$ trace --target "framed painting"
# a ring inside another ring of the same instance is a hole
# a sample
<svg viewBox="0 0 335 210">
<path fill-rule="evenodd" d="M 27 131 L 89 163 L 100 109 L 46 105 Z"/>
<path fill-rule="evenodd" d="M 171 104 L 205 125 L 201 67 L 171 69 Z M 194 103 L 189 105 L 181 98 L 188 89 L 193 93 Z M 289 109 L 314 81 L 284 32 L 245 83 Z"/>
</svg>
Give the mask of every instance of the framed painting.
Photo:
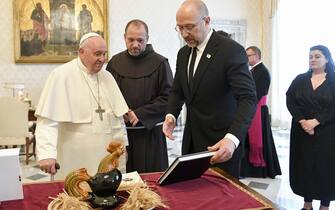
<svg viewBox="0 0 335 210">
<path fill-rule="evenodd" d="M 16 63 L 63 63 L 71 60 L 77 56 L 78 44 L 82 35 L 92 31 L 102 35 L 108 43 L 108 12 L 107 8 L 108 4 L 108 0 L 14 0 L 14 51 Z"/>
</svg>

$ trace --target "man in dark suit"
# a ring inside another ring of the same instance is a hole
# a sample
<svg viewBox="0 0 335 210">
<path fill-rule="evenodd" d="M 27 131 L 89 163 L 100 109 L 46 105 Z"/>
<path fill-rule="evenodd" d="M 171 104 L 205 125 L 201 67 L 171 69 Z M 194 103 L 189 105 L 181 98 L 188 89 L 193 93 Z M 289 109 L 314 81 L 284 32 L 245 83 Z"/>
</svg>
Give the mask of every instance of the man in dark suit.
<svg viewBox="0 0 335 210">
<path fill-rule="evenodd" d="M 183 137 L 182 154 L 185 154 L 207 150 L 216 151 L 215 155 L 211 159 L 211 163 L 222 168 L 235 177 L 239 177 L 239 170 L 242 153 L 242 147 L 239 143 L 244 141 L 252 117 L 254 113 L 257 99 L 256 100 L 255 86 L 251 75 L 248 69 L 248 61 L 244 48 L 234 41 L 218 34 L 210 28 L 210 19 L 206 5 L 201 0 L 187 0 L 180 7 L 177 12 L 176 19 L 177 23 L 176 30 L 181 34 L 187 45 L 180 49 L 178 53 L 175 76 L 172 90 L 169 99 L 168 111 L 163 126 L 163 131 L 168 138 L 174 139 L 172 134 L 176 124 L 176 120 L 181 110 L 183 104 L 186 103 L 187 111 L 187 118 Z"/>
</svg>

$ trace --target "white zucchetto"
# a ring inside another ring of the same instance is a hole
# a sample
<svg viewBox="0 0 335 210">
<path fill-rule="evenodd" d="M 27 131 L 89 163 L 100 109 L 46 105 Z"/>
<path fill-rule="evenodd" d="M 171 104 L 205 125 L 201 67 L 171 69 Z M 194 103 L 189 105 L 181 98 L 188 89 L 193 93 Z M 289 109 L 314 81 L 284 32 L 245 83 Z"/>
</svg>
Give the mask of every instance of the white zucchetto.
<svg viewBox="0 0 335 210">
<path fill-rule="evenodd" d="M 84 34 L 81 38 L 79 44 L 80 47 L 84 41 L 91 37 L 100 37 L 102 36 L 97 33 L 93 32 L 91 32 Z"/>
</svg>

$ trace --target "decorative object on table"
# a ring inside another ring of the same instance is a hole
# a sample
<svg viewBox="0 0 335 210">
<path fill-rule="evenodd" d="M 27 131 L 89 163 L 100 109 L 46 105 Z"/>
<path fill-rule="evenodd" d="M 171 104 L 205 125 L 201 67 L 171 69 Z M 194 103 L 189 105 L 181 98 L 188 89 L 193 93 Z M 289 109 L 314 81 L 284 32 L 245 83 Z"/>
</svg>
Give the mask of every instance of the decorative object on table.
<svg viewBox="0 0 335 210">
<path fill-rule="evenodd" d="M 116 168 L 106 173 L 98 173 L 94 176 L 89 179 L 88 183 L 92 191 L 93 192 L 89 192 L 89 196 L 88 200 L 90 201 L 94 208 L 112 208 L 116 206 L 116 205 L 120 203 L 121 199 L 116 193 L 116 191 L 120 184 L 122 179 L 122 175 L 120 171 Z"/>
<path fill-rule="evenodd" d="M 91 191 L 91 190 L 87 182 L 91 177 L 87 172 L 87 168 L 83 168 L 76 170 L 69 173 L 66 177 L 64 187 L 65 185 L 65 190 L 68 194 L 70 196 L 78 198 L 81 200 L 87 200 L 89 196 L 88 192 Z"/>
<path fill-rule="evenodd" d="M 70 172 L 67 176 L 65 180 L 65 189 L 68 194 L 81 200 L 90 202 L 94 208 L 113 208 L 120 202 L 120 198 L 116 195 L 116 191 L 120 184 L 122 179 L 122 173 L 117 169 L 119 162 L 119 158 L 124 152 L 124 147 L 121 142 L 117 141 L 112 141 L 108 146 L 107 150 L 110 154 L 105 157 L 100 163 L 99 165 L 97 174 L 93 176 L 90 176 L 85 168 L 83 168 Z"/>
<path fill-rule="evenodd" d="M 139 185 L 133 188 L 132 190 L 128 191 L 129 195 L 129 196 L 126 202 L 121 206 L 120 210 L 133 210 L 152 209 L 158 207 L 166 208 L 169 209 L 169 207 L 163 203 L 161 197 L 157 193 L 153 191 L 145 184 L 141 185 L 143 186 Z"/>
<path fill-rule="evenodd" d="M 98 173 L 102 173 L 110 171 L 115 168 L 118 168 L 119 164 L 119 159 L 121 156 L 125 151 L 124 147 L 121 142 L 116 141 L 112 141 L 108 146 L 107 150 L 110 154 L 106 156 L 106 157 L 102 159 L 98 167 Z"/>
<path fill-rule="evenodd" d="M 150 189 L 147 184 L 143 181 L 141 177 L 136 170 L 135 172 L 130 172 L 122 175 L 122 181 L 117 191 L 125 191 L 130 194 L 129 195 L 127 201 L 121 206 L 120 210 L 132 210 L 149 209 L 153 209 L 157 207 L 169 208 L 168 206 L 163 203 L 161 198 L 160 195 Z"/>
<path fill-rule="evenodd" d="M 121 207 L 123 210 L 148 209 L 159 207 L 168 208 L 162 201 L 159 195 L 155 192 L 149 189 L 149 187 L 143 181 L 137 172 L 132 172 L 124 175 L 126 179 L 122 180 L 122 174 L 117 168 L 119 165 L 119 158 L 125 151 L 123 144 L 118 141 L 112 141 L 108 146 L 107 150 L 110 154 L 101 160 L 98 169 L 97 174 L 92 177 L 87 172 L 86 168 L 75 170 L 68 174 L 65 180 L 65 189 L 67 193 L 61 194 L 48 205 L 56 207 L 49 210 L 59 210 L 61 205 L 65 205 L 67 203 L 71 203 L 71 205 L 81 205 L 77 202 L 85 201 L 83 202 L 89 202 L 93 208 L 98 208 L 107 209 L 116 207 L 121 201 L 121 196 L 117 195 L 117 190 L 121 183 L 121 189 L 128 192 L 129 196 L 125 204 Z M 85 208 L 81 206 L 81 209 Z"/>
<path fill-rule="evenodd" d="M 61 193 L 55 198 L 51 197 L 50 198 L 54 200 L 48 205 L 48 209 L 46 210 L 67 210 L 71 209 L 80 210 L 93 210 L 93 208 L 87 203 L 83 201 L 81 201 L 77 198 L 72 196 L 70 196 L 65 192 Z"/>
<path fill-rule="evenodd" d="M 145 184 L 142 179 L 140 175 L 139 175 L 137 171 L 133 171 L 128 173 L 122 174 L 122 180 L 119 187 L 118 187 L 117 191 L 129 191 L 133 189 L 138 186 L 144 186 Z"/>
</svg>

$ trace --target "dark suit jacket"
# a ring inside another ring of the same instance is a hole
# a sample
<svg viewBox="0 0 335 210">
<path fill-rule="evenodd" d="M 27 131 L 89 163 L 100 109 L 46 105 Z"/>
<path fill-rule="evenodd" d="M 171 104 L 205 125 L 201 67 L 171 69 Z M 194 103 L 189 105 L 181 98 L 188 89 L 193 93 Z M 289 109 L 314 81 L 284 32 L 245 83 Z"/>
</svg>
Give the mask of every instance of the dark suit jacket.
<svg viewBox="0 0 335 210">
<path fill-rule="evenodd" d="M 268 94 L 268 92 L 270 84 L 270 80 L 271 80 L 269 72 L 265 65 L 262 63 L 260 63 L 251 70 L 253 78 L 255 82 L 256 88 L 256 92 L 258 101 L 264 96 Z"/>
<path fill-rule="evenodd" d="M 207 146 L 213 145 L 224 137 L 226 133 L 230 133 L 236 136 L 242 143 L 245 139 L 248 127 L 254 113 L 257 99 L 256 100 L 255 86 L 250 72 L 248 69 L 248 60 L 244 48 L 234 41 L 223 37 L 219 35 L 214 31 L 208 42 L 197 67 L 193 80 L 193 88 L 191 93 L 188 85 L 187 72 L 188 61 L 191 51 L 191 47 L 185 46 L 179 50 L 177 59 L 176 72 L 172 90 L 169 98 L 168 113 L 172 114 L 177 118 L 181 110 L 183 103 L 186 103 L 187 109 L 187 118 L 183 137 L 182 154 L 207 150 Z M 241 160 L 242 152 L 242 148 L 240 145 L 229 162 L 235 162 Z M 190 145 L 193 145 L 192 150 L 190 150 Z"/>
</svg>

